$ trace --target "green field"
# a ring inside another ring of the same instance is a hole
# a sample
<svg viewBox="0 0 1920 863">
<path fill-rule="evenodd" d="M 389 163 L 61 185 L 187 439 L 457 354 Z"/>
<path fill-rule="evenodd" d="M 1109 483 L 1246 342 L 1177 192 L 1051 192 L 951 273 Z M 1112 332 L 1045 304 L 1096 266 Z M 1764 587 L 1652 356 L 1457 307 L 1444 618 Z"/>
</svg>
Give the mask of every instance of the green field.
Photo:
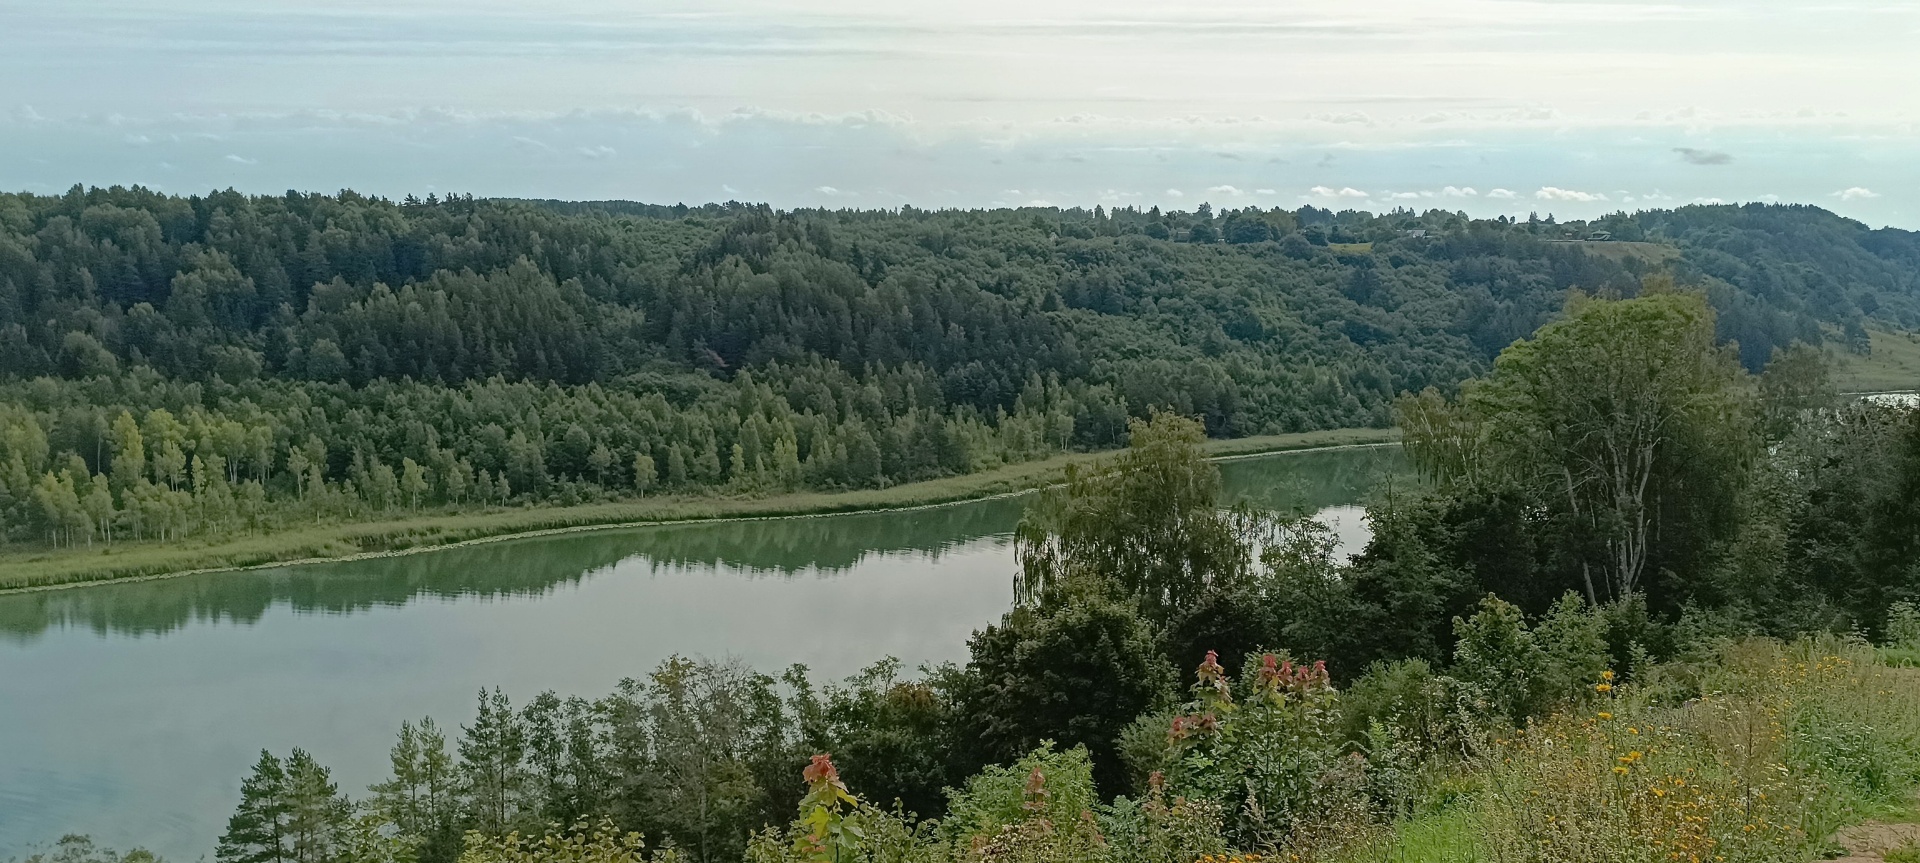
<svg viewBox="0 0 1920 863">
<path fill-rule="evenodd" d="M 377 522 L 321 524 L 301 529 L 216 541 L 121 543 L 114 546 L 0 555 L 0 592 L 41 589 L 103 581 L 161 577 L 205 570 L 246 568 L 281 563 L 419 551 L 453 544 L 528 535 L 670 521 L 781 517 L 892 509 L 942 504 L 1029 490 L 1057 482 L 1069 465 L 1093 461 L 1106 453 L 1077 453 L 975 473 L 879 489 L 833 493 L 805 492 L 762 496 L 686 495 L 571 506 L 504 508 L 392 516 Z M 1215 457 L 1395 441 L 1397 429 L 1343 429 L 1212 441 L 1208 452 Z"/>
<path fill-rule="evenodd" d="M 1869 328 L 1871 343 L 1870 355 L 1863 357 L 1845 355 L 1836 374 L 1836 383 L 1844 392 L 1879 392 L 1920 390 L 1920 333 L 1899 333 L 1877 328 Z"/>
</svg>

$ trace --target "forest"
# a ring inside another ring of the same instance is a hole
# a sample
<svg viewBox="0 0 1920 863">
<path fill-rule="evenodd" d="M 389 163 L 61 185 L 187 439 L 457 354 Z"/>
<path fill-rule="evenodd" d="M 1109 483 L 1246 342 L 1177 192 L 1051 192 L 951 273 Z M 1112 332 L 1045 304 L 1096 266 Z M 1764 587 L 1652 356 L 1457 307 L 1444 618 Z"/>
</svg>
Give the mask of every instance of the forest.
<svg viewBox="0 0 1920 863">
<path fill-rule="evenodd" d="M 1715 335 L 1751 373 L 1793 343 L 1868 351 L 1867 327 L 1920 329 L 1920 233 L 1870 228 L 1809 206 L 1694 206 L 1563 224 L 1548 218 L 1477 220 L 1444 211 L 1061 209 L 942 211 L 777 210 L 745 204 L 689 206 L 317 194 L 168 196 L 138 188 L 75 188 L 63 195 L 0 194 L 0 551 L 24 553 L 266 535 L 293 526 L 674 494 L 742 495 L 881 487 L 1126 444 L 1129 422 L 1162 411 L 1197 418 L 1212 438 L 1393 424 L 1395 397 L 1432 388 L 1446 395 L 1561 311 L 1570 292 L 1633 298 L 1649 275 L 1699 287 L 1716 313 Z M 1602 230 L 1616 242 L 1582 242 Z"/>
<path fill-rule="evenodd" d="M 1457 389 L 1402 395 L 1393 407 L 1423 484 L 1379 490 L 1367 511 L 1374 533 L 1363 552 L 1339 560 L 1328 529 L 1303 515 L 1219 507 L 1219 469 L 1202 457 L 1203 423 L 1165 411 L 1132 421 L 1127 450 L 1072 474 L 1029 506 L 1017 533 L 1017 605 L 970 639 L 967 662 L 910 671 L 885 658 L 846 682 L 820 684 L 801 666 L 774 675 L 726 662 L 674 658 L 600 698 L 541 693 L 517 708 L 501 690 L 483 691 L 470 721 L 451 728 L 428 718 L 400 726 L 389 777 L 352 799 L 307 752 L 261 753 L 215 855 L 221 863 L 652 861 L 787 863 L 1192 863 L 1461 861 L 1802 861 L 1858 849 L 1845 827 L 1868 818 L 1920 820 L 1920 408 L 1842 398 L 1824 352 L 1804 345 L 1778 352 L 1757 376 L 1741 366 L 1739 348 L 1719 343 L 1708 293 L 1650 281 L 1635 299 L 1581 298 Z M 1920 851 L 1911 841 L 1872 852 L 1892 862 Z M 858 621 L 820 620 L 822 639 Z"/>
</svg>

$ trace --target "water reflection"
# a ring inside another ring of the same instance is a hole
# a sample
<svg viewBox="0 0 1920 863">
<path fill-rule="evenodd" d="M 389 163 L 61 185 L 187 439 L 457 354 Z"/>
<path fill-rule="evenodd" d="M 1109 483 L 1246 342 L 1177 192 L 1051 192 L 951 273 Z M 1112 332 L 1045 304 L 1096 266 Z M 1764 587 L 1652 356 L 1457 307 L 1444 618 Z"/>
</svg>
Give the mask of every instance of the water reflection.
<svg viewBox="0 0 1920 863">
<path fill-rule="evenodd" d="M 651 568 L 722 568 L 750 575 L 837 575 L 876 554 L 915 553 L 936 564 L 944 552 L 982 538 L 1007 535 L 1018 521 L 1025 499 L 1007 497 L 965 504 L 895 512 L 737 522 L 698 523 L 597 531 L 480 544 L 412 555 L 188 577 L 0 597 L 0 639 L 26 642 L 52 628 L 80 627 L 98 634 L 163 634 L 195 622 L 257 623 L 277 603 L 300 611 L 348 614 L 422 598 L 533 597 L 582 581 L 618 562 L 643 563 Z M 1348 547 L 1365 541 L 1365 528 L 1357 510 L 1348 508 L 1385 480 L 1406 472 L 1398 448 L 1360 448 L 1233 460 L 1222 464 L 1226 500 L 1277 510 L 1329 511 L 1325 514 Z"/>
<path fill-rule="evenodd" d="M 841 677 L 885 655 L 908 664 L 965 660 L 968 634 L 998 618 L 1012 600 L 1013 555 L 1008 539 L 1025 501 L 1004 499 L 906 512 L 612 530 L 494 543 L 391 558 L 289 567 L 0 597 L 0 860 L 23 855 L 66 832 L 88 832 L 110 847 L 146 846 L 173 860 L 197 860 L 211 849 L 237 797 L 239 780 L 263 747 L 280 753 L 301 745 L 331 767 L 341 787 L 357 793 L 382 776 L 398 722 L 432 714 L 449 727 L 470 720 L 474 690 L 498 684 L 519 702 L 542 690 L 596 696 L 674 653 L 735 658 L 769 671 L 800 661 L 825 677 Z M 1366 536 L 1357 503 L 1371 486 L 1401 469 L 1397 452 L 1379 449 L 1288 455 L 1226 464 L 1227 497 L 1276 508 L 1316 510 L 1335 520 L 1350 550 Z"/>
<path fill-rule="evenodd" d="M 1016 497 L 898 512 L 736 522 L 695 523 L 585 532 L 471 545 L 412 555 L 224 573 L 0 597 L 0 635 L 15 640 L 29 639 L 53 627 L 85 627 L 97 633 L 160 634 L 193 622 L 256 623 L 276 603 L 302 611 L 351 613 L 427 597 L 533 597 L 578 582 L 620 561 L 644 561 L 652 568 L 723 568 L 753 575 L 836 575 L 877 554 L 913 553 L 936 563 L 947 550 L 981 538 L 1010 532 L 1024 503 Z"/>
</svg>

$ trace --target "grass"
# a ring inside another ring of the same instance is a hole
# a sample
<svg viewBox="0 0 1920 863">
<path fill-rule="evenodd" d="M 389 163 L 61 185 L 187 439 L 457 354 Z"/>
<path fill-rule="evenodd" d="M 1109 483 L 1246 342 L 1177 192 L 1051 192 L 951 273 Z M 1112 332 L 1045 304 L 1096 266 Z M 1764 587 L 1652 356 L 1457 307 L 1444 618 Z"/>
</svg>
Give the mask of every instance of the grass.
<svg viewBox="0 0 1920 863">
<path fill-rule="evenodd" d="M 1698 659 L 1645 669 L 1642 679 L 1519 729 L 1491 727 L 1470 758 L 1450 762 L 1444 805 L 1415 808 L 1360 853 L 1339 856 L 1340 863 L 1443 863 L 1496 860 L 1514 863 L 1655 863 L 1662 860 L 1791 863 L 1876 846 L 1890 863 L 1920 863 L 1912 832 L 1898 825 L 1916 820 L 1914 788 L 1920 781 L 1920 672 L 1888 666 L 1883 652 L 1856 640 L 1822 637 L 1784 643 L 1762 639 L 1727 643 Z"/>
<path fill-rule="evenodd" d="M 386 516 L 375 522 L 321 523 L 249 537 L 178 542 L 120 543 L 109 549 L 99 547 L 0 554 L 0 593 L 69 586 L 106 581 L 153 578 L 204 571 L 409 552 L 485 540 L 659 522 L 801 516 L 930 506 L 1025 491 L 1058 482 L 1069 465 L 1096 460 L 1106 453 L 1076 453 L 964 475 L 877 489 L 833 493 L 805 492 L 764 495 L 677 495 L 572 506 L 535 506 Z M 1209 455 L 1229 457 L 1260 453 L 1397 441 L 1397 430 L 1343 429 L 1316 432 L 1263 436 L 1208 442 Z"/>
<path fill-rule="evenodd" d="M 1886 329 L 1870 328 L 1871 348 L 1869 356 L 1863 357 L 1841 354 L 1844 358 L 1836 372 L 1836 382 L 1844 392 L 1876 392 L 1920 390 L 1920 333 L 1896 333 Z"/>
</svg>

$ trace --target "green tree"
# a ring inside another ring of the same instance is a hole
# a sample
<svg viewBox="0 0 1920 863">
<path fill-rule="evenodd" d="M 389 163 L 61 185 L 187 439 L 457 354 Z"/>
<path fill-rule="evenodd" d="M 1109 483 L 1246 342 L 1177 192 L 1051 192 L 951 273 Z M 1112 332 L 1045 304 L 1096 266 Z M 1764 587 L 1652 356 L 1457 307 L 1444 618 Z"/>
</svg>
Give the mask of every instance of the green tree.
<svg viewBox="0 0 1920 863">
<path fill-rule="evenodd" d="M 969 643 L 970 659 L 954 696 L 956 719 L 972 756 L 965 766 L 970 770 L 984 763 L 1010 761 L 1050 740 L 1067 747 L 1084 746 L 1091 755 L 1098 785 L 1109 794 L 1126 789 L 1126 774 L 1115 747 L 1119 733 L 1141 713 L 1172 702 L 1174 682 L 1172 669 L 1161 651 L 1157 634 L 1129 601 L 1093 594 L 1054 597 L 1034 608 L 1016 608 L 998 624 L 976 633 Z"/>
<path fill-rule="evenodd" d="M 1469 383 L 1458 403 L 1448 404 L 1432 393 L 1402 402 L 1408 451 L 1425 470 L 1452 489 L 1515 488 L 1551 519 L 1542 523 L 1563 555 L 1574 564 L 1578 587 L 1595 606 L 1649 590 L 1649 573 L 1691 571 L 1732 529 L 1736 498 L 1756 450 L 1749 402 L 1734 355 L 1714 343 L 1714 316 L 1700 295 L 1659 292 L 1629 301 L 1573 299 L 1566 318 L 1503 350 L 1489 376 Z"/>
<path fill-rule="evenodd" d="M 1833 383 L 1829 359 L 1822 350 L 1801 342 L 1797 342 L 1785 350 L 1776 349 L 1759 379 L 1760 399 L 1764 428 L 1769 438 L 1777 440 L 1787 435 L 1801 418 L 1810 412 L 1837 407 L 1839 400 L 1838 390 Z"/>
<path fill-rule="evenodd" d="M 418 839 L 421 860 L 431 863 L 449 860 L 458 853 L 460 835 L 458 827 L 457 775 L 443 735 L 430 717 L 417 723 L 403 722 L 398 740 L 390 752 L 391 775 L 388 779 L 372 786 L 369 809 L 394 827 L 398 834 Z"/>
<path fill-rule="evenodd" d="M 525 808 L 528 776 L 526 762 L 526 730 L 504 693 L 497 688 L 490 692 L 481 690 L 474 724 L 463 727 L 458 747 L 461 800 L 468 820 L 477 830 L 491 836 L 501 836 L 515 828 Z"/>
<path fill-rule="evenodd" d="M 295 863 L 332 863 L 345 839 L 352 815 L 352 806 L 331 779 L 330 771 L 302 749 L 294 748 L 285 764 L 287 810 L 285 836 L 288 841 L 289 860 Z"/>
<path fill-rule="evenodd" d="M 1049 494 L 1027 512 L 1016 532 L 1016 554 L 1021 568 L 1018 593 L 1029 603 L 1076 580 L 1091 580 L 1138 601 L 1151 619 L 1164 621 L 1213 590 L 1226 590 L 1247 583 L 1251 575 L 1251 552 L 1231 517 L 1217 508 L 1221 484 L 1218 469 L 1204 459 L 1200 446 L 1205 436 L 1199 422 L 1161 413 L 1148 422 L 1134 421 L 1128 451 L 1087 471 L 1071 466 L 1064 490 Z"/>
<path fill-rule="evenodd" d="M 216 859 L 222 863 L 290 863 L 296 859 L 293 855 L 290 824 L 292 805 L 289 777 L 281 760 L 264 749 L 250 774 L 241 784 L 241 800 L 217 846 Z"/>
<path fill-rule="evenodd" d="M 402 458 L 402 469 L 399 483 L 400 491 L 408 496 L 410 509 L 418 510 L 421 496 L 429 492 L 431 488 L 425 469 L 411 458 Z"/>
</svg>

